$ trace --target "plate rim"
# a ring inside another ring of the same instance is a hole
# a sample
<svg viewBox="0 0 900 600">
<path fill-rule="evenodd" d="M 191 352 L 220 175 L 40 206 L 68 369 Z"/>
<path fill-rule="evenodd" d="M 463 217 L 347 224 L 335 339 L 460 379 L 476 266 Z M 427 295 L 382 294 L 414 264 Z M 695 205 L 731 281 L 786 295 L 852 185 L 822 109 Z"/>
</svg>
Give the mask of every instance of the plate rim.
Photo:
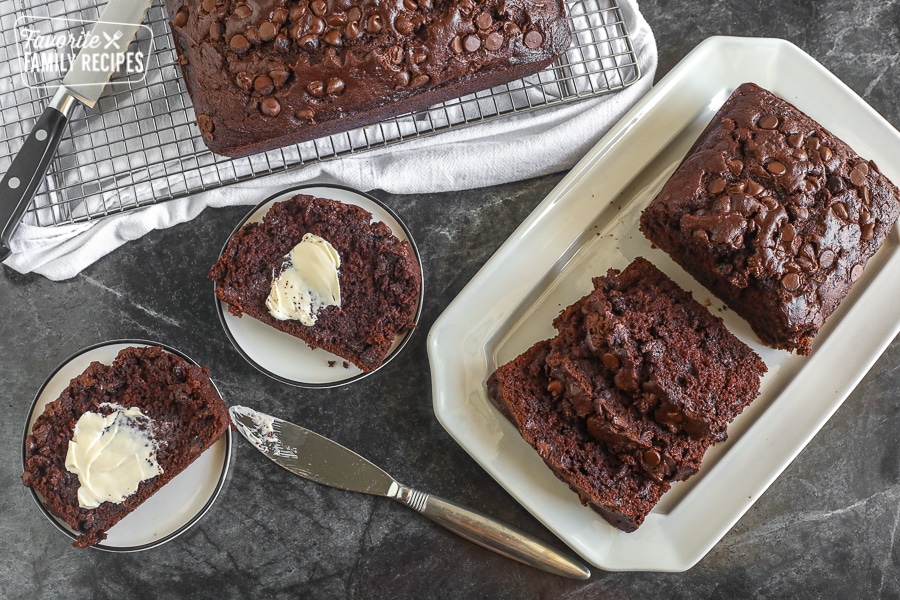
<svg viewBox="0 0 900 600">
<path fill-rule="evenodd" d="M 197 367 L 201 365 L 183 351 L 164 343 L 140 338 L 122 338 L 97 342 L 74 352 L 61 361 L 45 379 L 34 396 L 28 410 L 21 441 L 21 466 L 24 474 L 26 463 L 26 445 L 33 418 L 37 418 L 34 414 L 37 404 L 50 382 L 69 364 L 83 355 L 108 346 L 123 345 L 141 347 L 157 346 L 186 360 Z M 208 512 L 223 490 L 231 464 L 233 443 L 231 426 L 220 439 L 225 439 L 224 461 L 216 483 L 210 496 L 203 506 L 182 525 L 167 535 L 151 542 L 134 546 L 113 546 L 101 542 L 88 548 L 113 553 L 134 553 L 158 547 L 178 537 L 196 524 Z M 29 486 L 28 491 L 40 510 L 55 527 L 72 540 L 78 539 L 66 526 L 45 507 L 36 490 Z M 214 387 L 221 397 L 218 387 L 211 378 Z M 116 523 L 110 530 L 119 525 Z"/>
<path fill-rule="evenodd" d="M 860 360 L 860 370 L 831 390 L 835 398 L 810 424 L 796 450 L 790 445 L 788 454 L 781 455 L 775 469 L 763 473 L 766 477 L 762 484 L 752 489 L 739 509 L 727 514 L 726 524 L 713 532 L 706 528 L 707 541 L 700 543 L 692 542 L 690 550 L 677 547 L 665 556 L 628 565 L 610 554 L 607 549 L 615 545 L 615 540 L 601 539 L 600 544 L 586 545 L 581 537 L 559 530 L 522 491 L 514 489 L 515 477 L 498 471 L 491 462 L 494 458 L 479 455 L 475 452 L 495 440 L 483 441 L 456 429 L 454 421 L 462 415 L 470 417 L 463 405 L 469 401 L 469 395 L 480 394 L 477 400 L 484 402 L 484 381 L 489 372 L 475 372 L 476 368 L 491 368 L 488 350 L 482 346 L 479 354 L 467 357 L 462 350 L 463 343 L 488 345 L 489 339 L 510 316 L 493 311 L 469 329 L 490 329 L 490 336 L 476 340 L 461 334 L 453 337 L 449 332 L 455 312 L 473 288 L 478 286 L 493 268 L 498 259 L 507 258 L 516 247 L 515 240 L 522 238 L 548 214 L 552 216 L 555 205 L 567 196 L 580 179 L 610 157 L 622 142 L 627 140 L 644 118 L 654 114 L 674 90 L 683 92 L 684 80 L 700 67 L 721 72 L 723 65 L 734 66 L 730 62 L 735 52 L 764 51 L 769 60 L 788 56 L 793 66 L 809 71 L 817 84 L 837 89 L 854 102 L 854 108 L 867 123 L 882 126 L 892 148 L 898 144 L 900 133 L 851 89 L 817 61 L 790 42 L 781 39 L 715 36 L 702 41 L 623 117 L 575 166 L 505 241 L 438 318 L 429 333 L 427 346 L 432 372 L 433 409 L 438 420 L 447 432 L 520 504 L 575 551 L 597 567 L 613 571 L 636 571 L 679 572 L 691 568 L 715 546 L 808 443 L 847 397 L 900 330 L 900 319 L 896 319 L 873 336 L 869 346 L 873 351 Z M 732 69 L 727 80 L 721 80 L 722 87 L 731 87 L 732 80 L 749 81 L 760 75 L 755 71 L 748 74 Z M 871 293 L 860 293 L 856 303 L 881 307 Z M 896 273 L 899 252 L 895 252 L 880 266 L 881 270 L 893 269 Z M 537 454 L 521 438 L 517 440 L 535 455 L 529 466 L 536 464 L 548 472 Z M 500 416 L 501 439 L 509 431 L 519 433 Z M 659 139 L 660 149 L 664 149 L 681 130 L 673 125 L 671 139 Z M 618 187 L 605 198 L 610 205 L 624 189 Z M 835 332 L 822 345 L 821 354 L 832 338 L 841 337 L 835 333 L 845 321 L 841 320 L 834 328 Z M 762 420 L 772 412 L 774 402 L 757 417 Z M 872 284 L 888 285 L 883 278 L 875 277 Z M 733 449 L 745 442 L 746 435 L 735 441 Z M 449 371 L 451 362 L 457 363 L 459 373 Z M 775 402 L 790 389 L 790 383 L 775 398 Z M 488 399 L 488 410 L 500 414 Z M 897 225 L 890 234 L 896 245 Z M 517 454 L 503 463 L 508 466 L 511 460 L 523 458 Z M 716 61 L 716 69 L 709 68 L 709 61 Z M 716 99 L 706 95 L 709 105 Z M 719 83 L 718 78 L 703 89 Z M 887 314 L 895 315 L 896 309 L 892 308 Z M 672 513 L 684 508 L 682 503 Z M 697 483 L 702 486 L 708 478 Z M 523 300 L 516 296 L 516 304 Z"/>
<path fill-rule="evenodd" d="M 399 355 L 409 342 L 418 327 L 424 307 L 425 284 L 424 269 L 420 253 L 408 226 L 393 209 L 371 194 L 346 185 L 330 183 L 305 183 L 287 187 L 270 195 L 265 199 L 253 206 L 230 232 L 217 255 L 216 261 L 221 257 L 234 234 L 246 225 L 249 220 L 265 205 L 289 194 L 297 195 L 301 190 L 315 188 L 332 188 L 359 195 L 374 203 L 387 213 L 400 225 L 418 263 L 420 272 L 420 284 L 417 305 L 413 321 L 414 325 L 404 335 L 397 346 L 392 349 L 380 366 L 371 371 L 354 374 L 349 377 L 332 381 L 320 382 L 305 382 L 292 379 L 273 372 L 251 357 L 237 341 L 226 321 L 224 302 L 215 295 L 216 283 L 213 282 L 213 301 L 220 324 L 233 348 L 253 367 L 268 377 L 284 384 L 303 389 L 327 389 L 345 386 L 365 378 L 379 371 Z M 347 361 L 344 357 L 337 358 Z M 253 318 L 250 314 L 245 316 Z"/>
</svg>

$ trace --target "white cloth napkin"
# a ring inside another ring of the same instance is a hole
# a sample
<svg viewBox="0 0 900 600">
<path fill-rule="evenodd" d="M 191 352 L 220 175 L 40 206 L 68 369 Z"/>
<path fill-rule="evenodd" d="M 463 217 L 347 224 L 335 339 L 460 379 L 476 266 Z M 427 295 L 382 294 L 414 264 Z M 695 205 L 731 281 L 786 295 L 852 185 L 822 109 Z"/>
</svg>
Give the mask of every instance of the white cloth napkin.
<svg viewBox="0 0 900 600">
<path fill-rule="evenodd" d="M 638 81 L 621 91 L 596 98 L 519 114 L 431 136 L 409 140 L 399 145 L 322 162 L 131 211 L 83 223 L 45 227 L 22 223 L 11 243 L 13 253 L 4 263 L 20 273 L 36 272 L 54 281 L 70 278 L 116 248 L 155 229 L 167 228 L 193 219 L 206 208 L 236 205 L 253 205 L 282 188 L 302 182 L 339 183 L 363 190 L 381 189 L 391 193 L 406 194 L 452 191 L 494 185 L 566 170 L 575 164 L 652 85 L 657 64 L 657 48 L 651 29 L 639 11 L 636 0 L 619 0 L 622 15 L 634 46 L 642 76 Z"/>
</svg>

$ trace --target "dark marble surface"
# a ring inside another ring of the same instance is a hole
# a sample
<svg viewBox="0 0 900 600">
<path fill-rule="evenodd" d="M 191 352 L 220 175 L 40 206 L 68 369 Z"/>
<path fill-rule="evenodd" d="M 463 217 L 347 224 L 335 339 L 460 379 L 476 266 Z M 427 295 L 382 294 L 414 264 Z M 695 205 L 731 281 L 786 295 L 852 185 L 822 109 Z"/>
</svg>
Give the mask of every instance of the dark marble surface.
<svg viewBox="0 0 900 600">
<path fill-rule="evenodd" d="M 238 437 L 233 452 L 233 468 L 220 498 L 199 524 L 174 541 L 152 551 L 122 555 L 76 550 L 42 515 L 19 482 L 22 427 L 34 392 L 62 359 L 85 346 L 113 338 L 136 337 L 165 341 L 210 366 L 227 402 L 259 406 L 337 438 L 411 484 L 488 512 L 564 549 L 558 541 L 495 483 L 443 430 L 432 413 L 426 335 L 434 320 L 508 235 L 561 178 L 561 174 L 514 184 L 442 196 L 380 196 L 407 221 L 423 255 L 427 289 L 421 328 L 400 358 L 361 384 L 325 391 L 298 390 L 273 382 L 255 371 L 232 349 L 219 326 L 205 274 L 243 208 L 209 210 L 189 224 L 151 234 L 116 251 L 71 280 L 57 283 L 3 269 L 0 278 L 0 374 L 3 412 L 0 421 L 0 598 L 606 598 L 734 597 L 801 598 L 900 598 L 900 401 L 900 345 L 895 341 L 813 441 L 714 549 L 686 574 L 608 573 L 595 569 L 590 581 L 578 582 L 544 574 L 476 547 L 390 501 L 333 490 L 307 483 L 273 467 Z M 788 38 L 816 58 L 868 101 L 895 126 L 900 126 L 900 3 L 874 0 L 776 1 L 645 0 L 640 4 L 658 39 L 661 76 L 702 39 L 715 34 L 745 34 Z"/>
</svg>

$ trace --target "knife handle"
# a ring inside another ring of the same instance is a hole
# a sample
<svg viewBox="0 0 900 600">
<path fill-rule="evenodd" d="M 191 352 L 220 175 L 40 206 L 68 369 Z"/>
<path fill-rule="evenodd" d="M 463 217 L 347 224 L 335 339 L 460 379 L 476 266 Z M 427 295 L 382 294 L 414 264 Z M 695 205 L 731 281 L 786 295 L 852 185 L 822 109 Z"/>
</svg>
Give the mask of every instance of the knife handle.
<svg viewBox="0 0 900 600">
<path fill-rule="evenodd" d="M 28 136 L 0 183 L 0 262 L 10 255 L 9 243 L 22 218 L 27 207 L 43 180 L 51 161 L 55 154 L 66 125 L 77 100 L 62 86 L 56 93 Z"/>
<path fill-rule="evenodd" d="M 590 577 L 590 570 L 580 563 L 564 555 L 542 541 L 528 534 L 487 515 L 448 500 L 400 485 L 399 492 L 394 498 L 437 523 L 468 540 L 502 555 L 530 566 L 555 574 L 576 579 L 586 579 Z"/>
</svg>

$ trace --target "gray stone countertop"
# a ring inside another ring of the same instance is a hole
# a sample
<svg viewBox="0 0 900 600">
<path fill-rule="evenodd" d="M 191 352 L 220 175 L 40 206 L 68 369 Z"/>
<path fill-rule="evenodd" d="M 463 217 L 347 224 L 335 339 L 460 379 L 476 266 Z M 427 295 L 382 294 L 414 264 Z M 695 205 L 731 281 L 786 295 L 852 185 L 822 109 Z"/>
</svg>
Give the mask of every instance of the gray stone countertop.
<svg viewBox="0 0 900 600">
<path fill-rule="evenodd" d="M 399 358 L 365 381 L 332 390 L 300 390 L 269 380 L 247 364 L 230 345 L 217 319 L 206 274 L 224 240 L 247 208 L 208 210 L 190 223 L 150 234 L 119 249 L 71 280 L 55 283 L 38 276 L 22 276 L 4 267 L 0 276 L 0 372 L 3 412 L 0 424 L 0 598 L 666 598 L 847 598 L 900 597 L 900 343 L 893 343 L 823 429 L 722 540 L 690 571 L 674 574 L 594 571 L 590 581 L 579 582 L 545 574 L 483 550 L 395 503 L 318 486 L 278 470 L 236 436 L 230 473 L 219 499 L 197 525 L 173 541 L 150 551 L 127 554 L 77 550 L 41 513 L 20 481 L 22 430 L 31 400 L 44 380 L 64 358 L 86 346 L 116 338 L 145 338 L 173 345 L 210 367 L 227 403 L 254 405 L 335 437 L 413 485 L 495 515 L 566 551 L 566 547 L 515 501 L 445 432 L 433 415 L 426 335 L 437 317 L 503 241 L 564 176 L 557 174 L 512 184 L 457 193 L 416 196 L 378 195 L 407 221 L 422 254 L 427 288 L 420 329 Z M 787 38 L 817 59 L 864 98 L 895 127 L 900 126 L 900 3 L 874 0 L 778 1 L 645 0 L 640 4 L 658 39 L 661 77 L 703 38 L 720 34 Z"/>
</svg>

